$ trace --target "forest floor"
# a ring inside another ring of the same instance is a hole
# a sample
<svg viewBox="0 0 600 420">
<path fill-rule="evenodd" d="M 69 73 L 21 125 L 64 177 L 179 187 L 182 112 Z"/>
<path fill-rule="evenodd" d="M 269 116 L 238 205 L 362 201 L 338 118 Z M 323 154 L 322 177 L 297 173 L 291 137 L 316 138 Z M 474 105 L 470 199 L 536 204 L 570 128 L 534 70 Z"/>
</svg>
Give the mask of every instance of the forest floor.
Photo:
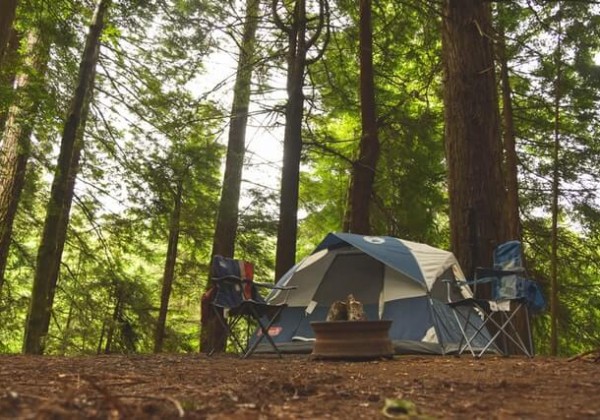
<svg viewBox="0 0 600 420">
<path fill-rule="evenodd" d="M 409 418 L 479 418 L 483 419 L 534 418 L 600 418 L 600 364 L 584 357 L 571 361 L 559 358 L 485 357 L 481 359 L 435 356 L 397 356 L 391 359 L 364 362 L 311 360 L 308 356 L 286 355 L 281 359 L 272 356 L 255 355 L 245 361 L 229 355 L 217 355 L 210 358 L 197 354 L 183 355 L 122 355 L 74 357 L 0 355 L 0 418 L 80 418 L 141 419 L 156 418 L 249 419 L 386 418 L 381 414 L 387 399 L 404 399 L 415 404 L 420 415 Z"/>
</svg>

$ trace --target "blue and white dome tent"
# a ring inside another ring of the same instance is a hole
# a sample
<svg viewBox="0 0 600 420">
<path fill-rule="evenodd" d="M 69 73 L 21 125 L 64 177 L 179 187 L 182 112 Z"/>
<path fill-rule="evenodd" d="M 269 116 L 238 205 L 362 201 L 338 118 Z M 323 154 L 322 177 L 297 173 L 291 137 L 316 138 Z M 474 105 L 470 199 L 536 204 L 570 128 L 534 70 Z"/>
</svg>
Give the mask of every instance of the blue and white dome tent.
<svg viewBox="0 0 600 420">
<path fill-rule="evenodd" d="M 287 302 L 288 306 L 270 330 L 270 334 L 282 352 L 302 353 L 311 352 L 314 339 L 314 334 L 310 326 L 310 321 L 324 321 L 332 302 L 346 299 L 349 294 L 364 305 L 365 312 L 369 320 L 392 319 L 389 334 L 397 354 L 408 353 L 446 354 L 457 351 L 462 336 L 451 309 L 446 305 L 449 301 L 448 284 L 442 280 L 466 280 L 454 254 L 428 245 L 385 236 L 367 236 L 345 233 L 329 233 L 316 248 L 313 253 L 291 269 L 277 282 L 277 286 L 297 286 L 288 293 L 275 290 L 267 299 L 271 303 Z M 451 301 L 471 297 L 469 290 L 461 288 L 462 292 L 451 289 Z"/>
</svg>

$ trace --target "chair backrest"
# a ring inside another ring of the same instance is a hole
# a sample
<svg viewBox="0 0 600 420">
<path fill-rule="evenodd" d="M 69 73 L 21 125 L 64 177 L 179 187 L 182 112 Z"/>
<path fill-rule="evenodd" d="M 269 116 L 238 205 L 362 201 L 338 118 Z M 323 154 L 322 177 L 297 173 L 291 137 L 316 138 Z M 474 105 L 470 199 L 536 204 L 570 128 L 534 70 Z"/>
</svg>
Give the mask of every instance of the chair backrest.
<svg viewBox="0 0 600 420">
<path fill-rule="evenodd" d="M 511 271 L 514 273 L 508 274 L 503 273 L 500 275 L 496 276 L 492 283 L 492 298 L 496 300 L 507 299 L 525 299 L 529 307 L 535 311 L 542 311 L 545 307 L 545 300 L 538 284 L 534 281 L 524 277 L 526 275 L 522 257 L 522 246 L 520 241 L 513 240 L 499 245 L 494 251 L 494 270 Z"/>
<path fill-rule="evenodd" d="M 254 273 L 253 264 L 246 261 L 239 260 L 218 255 L 214 255 L 211 268 L 211 276 L 213 279 L 232 278 L 248 281 L 253 281 Z"/>
<path fill-rule="evenodd" d="M 522 258 L 522 246 L 520 241 L 512 240 L 501 244 L 495 248 L 493 255 L 493 264 L 495 270 L 524 271 L 523 259 Z"/>
<path fill-rule="evenodd" d="M 257 293 L 255 285 L 253 283 L 254 271 L 253 264 L 246 261 L 238 260 L 217 255 L 215 255 L 212 262 L 211 271 L 211 275 L 214 287 L 217 289 L 213 300 L 213 304 L 225 308 L 234 308 L 247 301 L 263 302 L 262 297 Z"/>
</svg>

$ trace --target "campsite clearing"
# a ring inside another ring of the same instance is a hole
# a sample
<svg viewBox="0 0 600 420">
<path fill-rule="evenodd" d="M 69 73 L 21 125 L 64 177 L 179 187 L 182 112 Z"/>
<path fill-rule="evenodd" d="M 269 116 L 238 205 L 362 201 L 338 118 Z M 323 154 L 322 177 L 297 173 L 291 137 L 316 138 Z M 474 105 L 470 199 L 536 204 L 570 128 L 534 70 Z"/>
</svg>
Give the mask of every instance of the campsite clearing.
<svg viewBox="0 0 600 420">
<path fill-rule="evenodd" d="M 282 359 L 261 355 L 244 360 L 231 356 L 217 356 L 191 355 L 158 355 L 66 357 L 0 356 L 0 418 L 179 418 L 225 419 L 292 418 L 365 418 L 370 419 L 383 418 L 381 411 L 387 397 L 411 400 L 427 418 L 600 418 L 600 364 L 581 359 L 569 362 L 565 359 L 539 357 L 532 359 L 517 357 L 504 358 L 488 356 L 478 361 L 469 357 L 435 356 L 397 356 L 393 359 L 364 362 L 332 361 L 314 361 L 305 356 L 286 356 Z"/>
</svg>

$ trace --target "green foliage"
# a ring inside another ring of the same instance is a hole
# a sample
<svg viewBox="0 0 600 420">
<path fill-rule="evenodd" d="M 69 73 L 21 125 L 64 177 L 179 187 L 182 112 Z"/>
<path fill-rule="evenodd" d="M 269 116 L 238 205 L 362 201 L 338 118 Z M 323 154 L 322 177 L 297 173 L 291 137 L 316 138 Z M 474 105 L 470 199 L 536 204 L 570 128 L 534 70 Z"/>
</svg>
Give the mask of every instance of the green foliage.
<svg viewBox="0 0 600 420">
<path fill-rule="evenodd" d="M 571 354 L 599 344 L 597 310 L 588 303 L 596 301 L 600 295 L 597 259 L 597 234 L 600 205 L 596 180 L 600 174 L 597 139 L 599 135 L 598 117 L 600 85 L 597 78 L 598 64 L 592 60 L 600 49 L 598 34 L 600 28 L 598 19 L 589 17 L 597 14 L 597 6 L 584 2 L 541 3 L 532 5 L 499 6 L 499 21 L 510 34 L 508 40 L 512 68 L 511 83 L 514 93 L 515 114 L 521 181 L 520 195 L 525 240 L 529 246 L 528 259 L 530 269 L 545 287 L 546 294 L 550 293 L 550 237 L 551 185 L 555 165 L 558 170 L 560 182 L 558 249 L 559 349 L 562 354 Z M 543 317 L 538 320 L 537 336 L 538 348 L 543 352 L 549 351 L 549 318 Z M 556 132 L 560 145 L 558 160 L 554 161 L 553 151 Z"/>
<path fill-rule="evenodd" d="M 437 244 L 441 242 L 438 223 L 445 210 L 445 200 L 442 188 L 445 176 L 443 157 L 441 100 L 438 96 L 440 88 L 439 38 L 437 16 L 411 6 L 382 2 L 373 7 L 375 84 L 381 158 L 376 172 L 375 191 L 371 221 L 374 232 Z M 358 37 L 356 25 L 356 4 L 341 2 L 337 11 L 340 15 L 323 63 L 313 70 L 312 78 L 318 86 L 323 111 L 312 121 L 315 127 L 309 134 L 308 153 L 311 171 L 303 180 L 301 199 L 308 213 L 302 224 L 302 234 L 314 239 L 321 237 L 328 231 L 341 229 L 352 162 L 357 158 L 360 133 L 360 117 L 358 99 Z"/>
</svg>

